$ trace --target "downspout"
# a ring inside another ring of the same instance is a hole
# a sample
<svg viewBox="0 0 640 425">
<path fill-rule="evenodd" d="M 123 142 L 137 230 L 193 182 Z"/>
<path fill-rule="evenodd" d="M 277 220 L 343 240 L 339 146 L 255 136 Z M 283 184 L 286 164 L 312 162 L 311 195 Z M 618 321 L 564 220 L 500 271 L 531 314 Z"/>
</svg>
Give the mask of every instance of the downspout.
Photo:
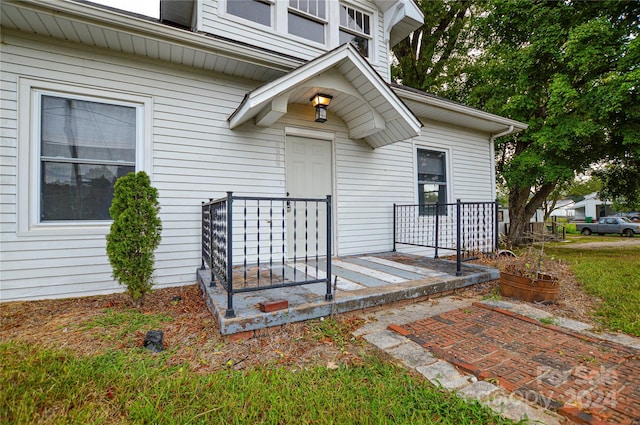
<svg viewBox="0 0 640 425">
<path fill-rule="evenodd" d="M 509 134 L 513 132 L 515 126 L 510 125 L 508 129 L 500 133 L 492 134 L 490 138 L 490 153 L 492 165 L 491 170 L 491 177 L 493 182 L 492 191 L 492 198 L 495 199 L 497 198 L 496 181 L 496 175 L 495 152 L 495 146 L 494 142 L 496 138 L 504 136 Z"/>
</svg>

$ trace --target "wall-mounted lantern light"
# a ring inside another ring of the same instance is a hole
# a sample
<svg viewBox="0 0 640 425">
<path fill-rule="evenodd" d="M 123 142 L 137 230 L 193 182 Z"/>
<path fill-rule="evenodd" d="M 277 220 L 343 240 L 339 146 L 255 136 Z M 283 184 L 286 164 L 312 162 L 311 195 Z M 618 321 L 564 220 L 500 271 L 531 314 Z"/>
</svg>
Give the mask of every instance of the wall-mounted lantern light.
<svg viewBox="0 0 640 425">
<path fill-rule="evenodd" d="M 315 108 L 315 121 L 318 122 L 323 123 L 327 121 L 327 108 L 332 98 L 332 96 L 324 94 L 318 93 L 313 96 L 310 100 Z"/>
</svg>

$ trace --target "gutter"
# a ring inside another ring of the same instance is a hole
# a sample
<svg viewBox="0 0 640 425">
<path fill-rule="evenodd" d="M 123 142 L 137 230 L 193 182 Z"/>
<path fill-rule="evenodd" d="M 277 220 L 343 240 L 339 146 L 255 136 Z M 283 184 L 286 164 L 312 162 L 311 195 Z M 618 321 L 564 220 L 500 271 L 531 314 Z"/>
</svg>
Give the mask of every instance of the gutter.
<svg viewBox="0 0 640 425">
<path fill-rule="evenodd" d="M 496 138 L 500 137 L 513 133 L 514 129 L 514 125 L 510 125 L 508 129 L 502 132 L 494 134 L 491 135 L 490 141 L 492 145 Z"/>
</svg>

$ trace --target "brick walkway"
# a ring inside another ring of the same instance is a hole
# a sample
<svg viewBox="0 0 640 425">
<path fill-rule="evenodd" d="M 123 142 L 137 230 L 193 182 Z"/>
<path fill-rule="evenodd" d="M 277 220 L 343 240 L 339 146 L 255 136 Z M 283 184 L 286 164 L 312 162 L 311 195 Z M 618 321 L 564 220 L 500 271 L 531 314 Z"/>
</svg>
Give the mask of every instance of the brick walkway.
<svg viewBox="0 0 640 425">
<path fill-rule="evenodd" d="M 389 327 L 415 341 L 440 357 L 482 380 L 493 382 L 525 399 L 557 412 L 578 423 L 640 424 L 640 351 L 613 343 L 587 337 L 566 329 L 542 324 L 535 320 L 504 310 L 476 303 L 468 308 L 459 309 L 399 326 L 394 324 Z"/>
</svg>

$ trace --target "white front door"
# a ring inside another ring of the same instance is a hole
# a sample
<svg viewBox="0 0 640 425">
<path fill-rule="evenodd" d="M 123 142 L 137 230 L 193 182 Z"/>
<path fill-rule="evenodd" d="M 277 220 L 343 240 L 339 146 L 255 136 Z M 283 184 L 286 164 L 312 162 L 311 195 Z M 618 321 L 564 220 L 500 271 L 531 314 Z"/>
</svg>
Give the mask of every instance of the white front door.
<svg viewBox="0 0 640 425">
<path fill-rule="evenodd" d="M 326 199 L 326 195 L 332 194 L 332 141 L 292 136 L 287 136 L 285 149 L 286 165 L 286 186 L 287 196 L 291 198 L 319 198 Z M 326 204 L 298 202 L 289 202 L 287 209 L 287 252 L 290 259 L 295 257 L 300 258 L 315 256 L 316 252 L 320 256 L 326 255 Z"/>
</svg>

